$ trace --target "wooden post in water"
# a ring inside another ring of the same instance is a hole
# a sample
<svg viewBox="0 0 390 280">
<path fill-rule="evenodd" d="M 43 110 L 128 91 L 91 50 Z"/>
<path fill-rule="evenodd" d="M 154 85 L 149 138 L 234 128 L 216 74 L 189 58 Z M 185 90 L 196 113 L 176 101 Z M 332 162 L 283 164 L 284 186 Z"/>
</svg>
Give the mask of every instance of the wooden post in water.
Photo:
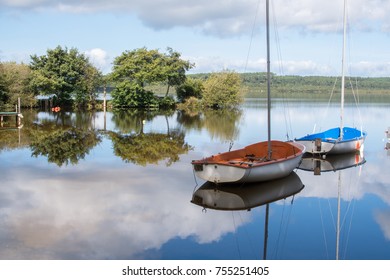
<svg viewBox="0 0 390 280">
<path fill-rule="evenodd" d="M 21 124 L 21 101 L 20 97 L 18 97 L 18 101 L 16 113 L 17 113 L 16 118 L 16 125 L 18 128 Z"/>
<path fill-rule="evenodd" d="M 104 113 L 106 110 L 106 86 L 104 86 L 104 90 L 103 94 L 104 93 L 103 99 L 103 103 Z"/>
<path fill-rule="evenodd" d="M 103 101 L 104 117 L 104 131 L 106 131 L 106 86 L 104 86 L 104 94 Z"/>
<path fill-rule="evenodd" d="M 15 114 L 16 112 L 15 117 L 15 126 L 18 127 L 19 119 L 19 115 L 18 108 L 19 108 L 18 104 L 16 105 L 15 106 Z M 18 97 L 18 102 L 20 101 Z"/>
</svg>

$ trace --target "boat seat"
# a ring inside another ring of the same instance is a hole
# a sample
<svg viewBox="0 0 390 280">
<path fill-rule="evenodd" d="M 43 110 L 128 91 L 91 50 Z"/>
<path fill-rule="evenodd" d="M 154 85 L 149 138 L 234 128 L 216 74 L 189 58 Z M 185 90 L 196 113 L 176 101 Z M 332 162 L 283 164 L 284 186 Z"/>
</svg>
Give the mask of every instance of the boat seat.
<svg viewBox="0 0 390 280">
<path fill-rule="evenodd" d="M 258 157 L 249 155 L 244 158 L 248 159 L 250 161 L 262 162 L 266 160 L 266 157 Z"/>
</svg>

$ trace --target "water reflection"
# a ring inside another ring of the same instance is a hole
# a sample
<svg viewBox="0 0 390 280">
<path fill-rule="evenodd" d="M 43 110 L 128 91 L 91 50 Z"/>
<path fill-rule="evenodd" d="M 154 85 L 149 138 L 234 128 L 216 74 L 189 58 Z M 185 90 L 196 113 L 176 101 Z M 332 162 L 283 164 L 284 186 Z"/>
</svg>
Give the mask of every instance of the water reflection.
<svg viewBox="0 0 390 280">
<path fill-rule="evenodd" d="M 169 166 L 173 163 L 179 160 L 179 156 L 182 154 L 186 154 L 191 148 L 185 141 L 184 133 L 177 131 L 171 131 L 166 134 L 156 133 L 143 133 L 127 135 L 123 135 L 113 132 L 108 133 L 112 142 L 115 155 L 121 158 L 126 162 L 130 162 L 138 165 L 145 166 L 148 164 L 157 164 L 159 161 L 166 160 L 166 165 Z"/>
<path fill-rule="evenodd" d="M 30 130 L 31 136 L 30 148 L 32 152 L 32 156 L 38 157 L 39 156 L 43 156 L 47 157 L 48 162 L 55 163 L 60 167 L 64 164 L 77 164 L 80 159 L 84 159 L 91 149 L 93 149 L 97 144 L 101 142 L 101 138 L 95 131 L 89 130 L 83 130 L 72 127 L 68 129 L 59 126 L 47 125 L 38 129 L 34 129 Z"/>
<path fill-rule="evenodd" d="M 350 238 L 349 234 L 351 231 L 353 216 L 353 207 L 356 197 L 353 196 L 358 187 L 362 167 L 366 162 L 362 151 L 359 152 L 336 155 L 329 155 L 323 158 L 315 155 L 308 155 L 302 159 L 302 163 L 298 168 L 309 172 L 321 179 L 321 181 L 326 183 L 328 188 L 337 191 L 337 198 L 336 202 L 327 201 L 327 203 L 320 203 L 321 214 L 320 219 L 325 223 L 326 217 L 322 215 L 328 210 L 331 214 L 330 218 L 334 226 L 335 232 L 333 236 L 326 236 L 326 232 L 329 232 L 331 227 L 323 227 L 324 241 L 329 242 L 326 240 L 334 240 L 334 248 L 326 248 L 327 258 L 331 258 L 331 252 L 335 251 L 334 256 L 337 261 L 340 257 L 340 253 L 342 253 L 342 258 L 345 259 L 348 251 L 348 241 Z M 347 171 L 353 171 L 354 167 L 360 166 L 358 170 L 358 174 L 350 173 L 347 174 Z M 317 181 L 312 179 L 311 182 L 315 184 Z M 341 238 L 341 231 L 343 231 L 343 237 Z M 330 176 L 324 177 L 325 174 Z"/>
<path fill-rule="evenodd" d="M 225 184 L 217 184 L 209 182 L 204 183 L 203 185 L 194 192 L 191 202 L 204 208 L 229 211 L 246 210 L 250 211 L 253 208 L 266 205 L 264 236 L 263 259 L 267 259 L 268 237 L 269 204 L 298 194 L 304 187 L 304 186 L 299 176 L 294 171 L 288 176 L 283 178 L 270 181 L 254 183 L 238 184 L 229 183 Z"/>
<path fill-rule="evenodd" d="M 240 121 L 242 114 L 242 110 L 205 110 L 201 112 L 195 112 L 179 111 L 177 117 L 178 123 L 182 125 L 183 129 L 187 132 L 192 130 L 199 131 L 203 129 L 207 130 L 208 134 L 210 135 L 211 139 L 215 139 L 221 141 L 231 141 L 236 140 L 239 134 Z"/>
<path fill-rule="evenodd" d="M 194 192 L 191 202 L 202 207 L 218 210 L 247 210 L 280 200 L 299 193 L 304 187 L 304 186 L 299 176 L 293 171 L 289 176 L 276 180 L 255 183 L 235 184 L 217 184 L 210 182 L 206 182 Z"/>
<path fill-rule="evenodd" d="M 302 158 L 302 161 L 298 168 L 302 170 L 314 172 L 314 175 L 321 175 L 322 172 L 336 171 L 349 168 L 358 166 L 364 164 L 366 161 L 364 157 L 363 152 L 359 152 L 355 153 L 349 153 L 334 155 L 329 155 L 325 157 L 315 156 L 307 154 Z"/>
<path fill-rule="evenodd" d="M 197 185 L 191 169 L 191 159 L 218 152 L 229 147 L 221 142 L 228 140 L 237 133 L 234 144 L 240 147 L 265 137 L 265 120 L 261 118 L 263 107 L 251 103 L 224 128 L 224 115 L 188 114 L 183 113 L 129 112 L 130 117 L 112 112 L 61 112 L 57 114 L 49 112 L 24 111 L 23 128 L 18 130 L 0 130 L 0 259 L 260 259 L 265 226 L 265 206 L 252 206 L 251 211 L 234 211 L 202 210 L 205 206 L 199 206 L 189 202 Z M 377 121 L 390 119 L 390 111 L 387 105 L 363 105 L 365 126 L 369 135 L 365 144 L 364 164 L 340 170 L 339 164 L 321 162 L 321 176 L 314 175 L 314 168 L 319 164 L 311 162 L 307 171 L 300 169 L 295 171 L 305 186 L 297 195 L 270 203 L 268 241 L 268 259 L 335 259 L 339 173 L 341 177 L 340 200 L 340 259 L 390 259 L 390 174 L 390 160 L 384 145 L 384 127 Z M 32 156 L 32 143 L 38 144 L 40 137 L 47 136 L 50 141 L 69 131 L 76 136 L 80 144 L 84 135 L 90 148 L 76 156 L 77 164 L 71 164 L 71 156 L 60 166 L 48 162 L 49 153 L 42 151 L 38 157 Z M 313 125 L 313 117 L 326 108 L 326 104 L 297 102 L 290 109 L 290 114 L 294 116 L 293 129 L 295 135 L 300 135 Z M 159 141 L 178 156 L 172 156 L 156 147 L 154 152 L 166 155 L 155 164 L 154 157 L 144 162 L 140 160 L 141 152 L 135 150 L 133 155 L 126 154 L 134 143 L 146 141 L 157 146 Z M 273 106 L 274 133 L 276 138 L 285 139 L 283 104 L 275 102 Z M 242 205 L 250 205 L 261 196 L 254 194 L 241 198 L 232 191 L 231 195 Z M 360 161 L 354 155 L 346 161 L 348 166 Z M 338 107 L 329 111 L 334 117 L 338 116 Z M 206 124 L 205 117 L 219 125 Z M 100 139 L 95 146 L 93 133 Z M 332 160 L 329 155 L 325 160 Z"/>
<path fill-rule="evenodd" d="M 18 148 L 27 147 L 31 150 L 31 157 L 45 156 L 49 163 L 56 163 L 59 167 L 70 164 L 76 165 L 97 145 L 101 142 L 103 137 L 107 137 L 112 141 L 113 153 L 124 161 L 143 166 L 150 164 L 155 164 L 165 159 L 167 166 L 179 160 L 179 156 L 187 153 L 192 147 L 186 143 L 184 133 L 176 123 L 172 126 L 170 122 L 174 112 L 166 112 L 139 110 L 124 112 L 114 112 L 110 114 L 110 126 L 113 130 L 107 129 L 107 117 L 104 111 L 103 125 L 98 113 L 88 112 L 34 112 L 30 111 L 25 114 L 25 128 L 17 130 L 1 130 L 0 150 L 10 150 Z M 145 127 L 159 117 L 162 118 L 156 128 L 145 132 Z"/>
</svg>

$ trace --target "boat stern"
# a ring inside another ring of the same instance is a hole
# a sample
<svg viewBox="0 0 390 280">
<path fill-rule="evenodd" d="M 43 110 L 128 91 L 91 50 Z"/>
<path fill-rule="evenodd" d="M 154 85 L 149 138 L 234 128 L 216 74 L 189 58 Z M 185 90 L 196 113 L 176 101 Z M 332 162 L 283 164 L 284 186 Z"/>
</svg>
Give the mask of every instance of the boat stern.
<svg viewBox="0 0 390 280">
<path fill-rule="evenodd" d="M 245 175 L 248 169 L 244 168 L 238 168 L 237 166 L 233 166 L 216 163 L 209 163 L 205 161 L 199 160 L 193 160 L 192 163 L 194 172 L 196 176 L 204 180 L 211 182 L 218 183 L 237 182 L 241 180 Z"/>
</svg>

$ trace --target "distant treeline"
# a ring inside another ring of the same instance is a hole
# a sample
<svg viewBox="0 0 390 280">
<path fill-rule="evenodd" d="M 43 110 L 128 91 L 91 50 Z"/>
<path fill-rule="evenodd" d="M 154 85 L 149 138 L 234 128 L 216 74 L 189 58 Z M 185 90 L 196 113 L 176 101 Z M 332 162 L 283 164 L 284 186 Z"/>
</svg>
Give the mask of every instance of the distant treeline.
<svg viewBox="0 0 390 280">
<path fill-rule="evenodd" d="M 320 96 L 328 96 L 334 90 L 335 95 L 340 92 L 341 84 L 341 77 L 310 76 L 279 76 L 272 73 L 272 90 L 274 95 L 296 97 L 297 95 L 302 95 L 306 97 L 311 96 L 318 98 Z M 350 77 L 346 77 L 346 90 L 350 92 L 352 88 L 361 95 L 381 95 L 383 94 L 390 95 L 390 77 L 376 78 Z M 266 73 L 259 72 L 257 73 L 240 73 L 242 80 L 242 85 L 244 88 L 245 97 L 264 96 L 266 95 Z M 189 74 L 188 77 L 205 80 L 209 77 L 210 73 L 203 73 L 199 74 Z"/>
</svg>

